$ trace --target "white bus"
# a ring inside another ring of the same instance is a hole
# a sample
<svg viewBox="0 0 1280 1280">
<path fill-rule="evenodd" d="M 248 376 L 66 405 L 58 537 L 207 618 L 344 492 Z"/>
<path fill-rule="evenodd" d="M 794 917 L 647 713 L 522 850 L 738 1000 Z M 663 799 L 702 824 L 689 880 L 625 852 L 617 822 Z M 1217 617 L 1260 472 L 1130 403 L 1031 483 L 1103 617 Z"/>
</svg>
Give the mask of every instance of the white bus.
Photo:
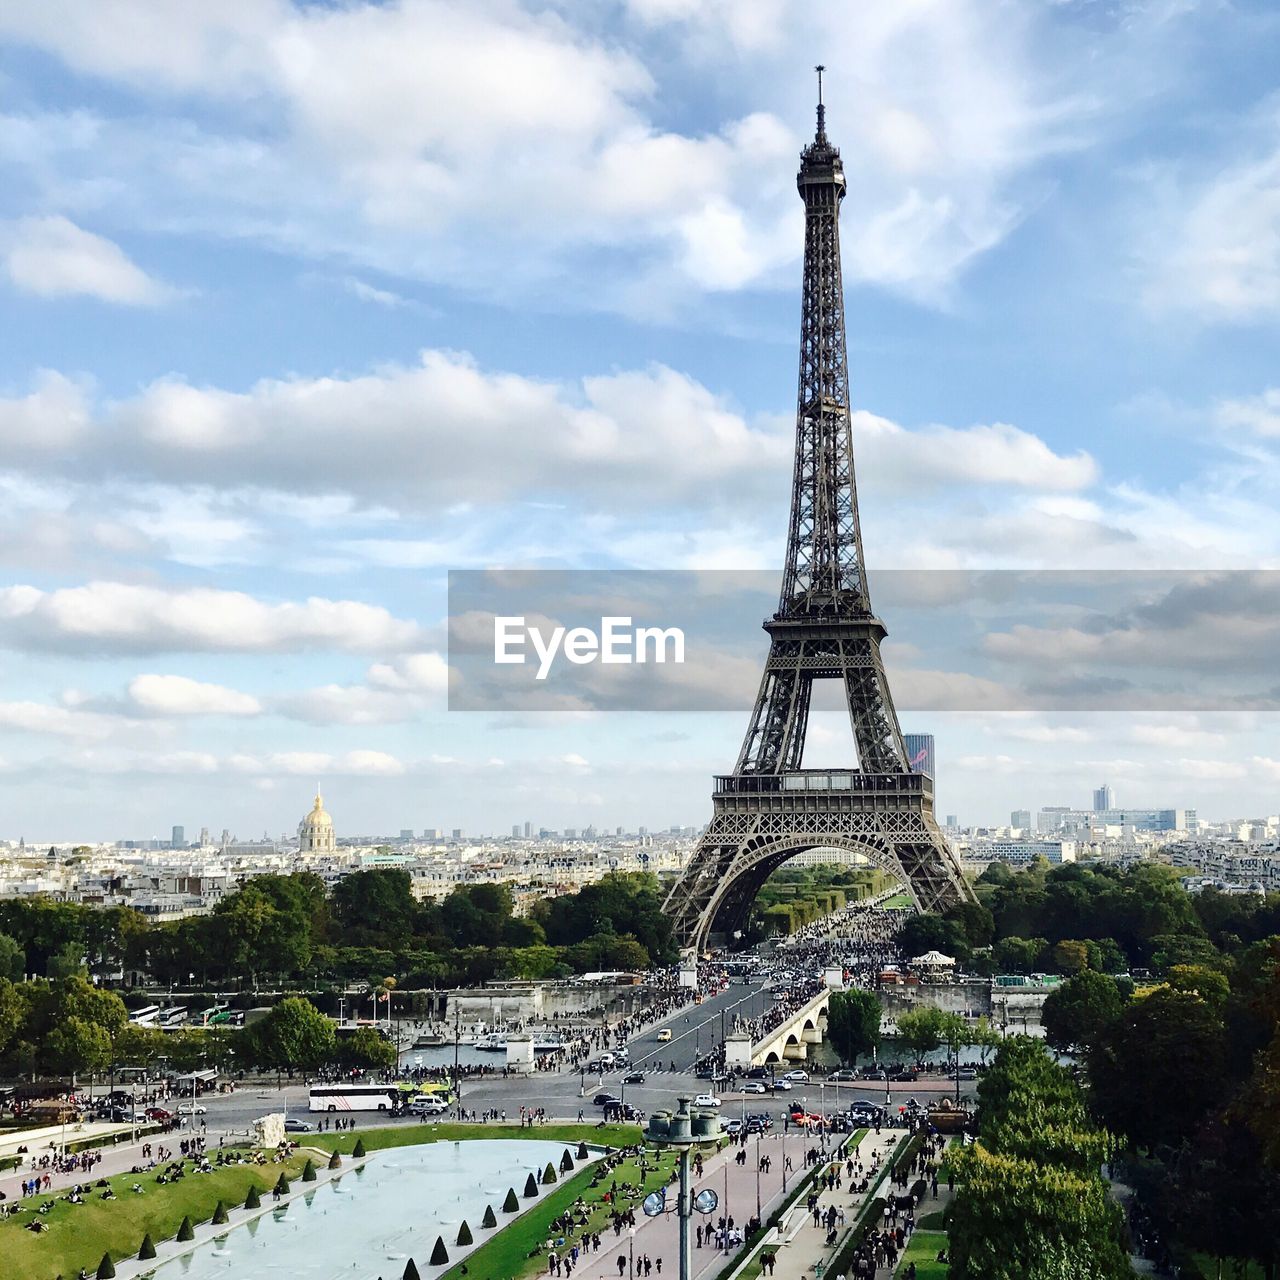
<svg viewBox="0 0 1280 1280">
<path fill-rule="evenodd" d="M 401 1108 L 403 1093 L 396 1084 L 352 1083 L 314 1084 L 309 1090 L 309 1109 L 313 1112 L 353 1111 L 360 1110 L 398 1112 Z"/>
<path fill-rule="evenodd" d="M 159 1005 L 150 1005 L 136 1010 L 129 1015 L 129 1021 L 135 1025 L 145 1026 L 153 1025 L 161 1010 Z"/>
</svg>

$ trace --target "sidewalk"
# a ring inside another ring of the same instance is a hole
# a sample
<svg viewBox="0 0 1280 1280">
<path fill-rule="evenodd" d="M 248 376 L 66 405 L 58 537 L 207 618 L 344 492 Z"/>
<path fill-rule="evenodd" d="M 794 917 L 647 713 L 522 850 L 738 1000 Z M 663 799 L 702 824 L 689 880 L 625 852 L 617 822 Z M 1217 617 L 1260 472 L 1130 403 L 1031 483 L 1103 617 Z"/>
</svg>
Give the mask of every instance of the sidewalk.
<svg viewBox="0 0 1280 1280">
<path fill-rule="evenodd" d="M 770 1156 L 771 1170 L 758 1176 L 762 1218 L 766 1221 L 773 1207 L 782 1200 L 784 1172 L 789 1192 L 805 1174 L 804 1150 L 815 1143 L 809 1135 L 794 1130 L 787 1134 L 776 1133 L 748 1139 L 746 1165 L 738 1166 L 734 1159 L 739 1147 L 731 1145 L 704 1162 L 704 1176 L 691 1182 L 694 1195 L 706 1188 L 716 1191 L 720 1207 L 705 1217 L 695 1214 L 689 1230 L 693 1233 L 698 1225 L 712 1225 L 722 1216 L 733 1218 L 735 1226 L 742 1229 L 757 1210 L 757 1157 Z M 667 1195 L 672 1210 L 657 1218 L 646 1218 L 638 1213 L 634 1233 L 624 1229 L 620 1236 L 603 1235 L 601 1252 L 582 1256 L 574 1270 L 574 1280 L 620 1280 L 629 1280 L 630 1257 L 635 1257 L 635 1275 L 640 1276 L 642 1259 L 647 1256 L 652 1264 L 650 1280 L 659 1275 L 678 1276 L 678 1225 L 673 1184 Z M 710 1243 L 698 1249 L 695 1235 L 691 1276 L 695 1278 L 715 1275 L 726 1266 L 731 1257 Z M 786 1158 L 791 1158 L 793 1169 L 785 1170 Z M 618 1258 L 625 1260 L 620 1274 Z"/>
<path fill-rule="evenodd" d="M 821 1225 L 815 1226 L 812 1213 L 807 1212 L 803 1199 L 794 1208 L 783 1226 L 783 1240 L 773 1250 L 776 1256 L 776 1266 L 772 1274 L 773 1280 L 813 1280 L 816 1262 L 827 1260 L 833 1249 L 827 1245 L 827 1229 Z M 873 1190 L 880 1171 L 904 1135 L 901 1130 L 884 1130 L 878 1135 L 870 1129 L 851 1154 L 856 1166 L 860 1162 Z M 817 1205 L 821 1213 L 831 1205 L 845 1212 L 845 1225 L 836 1227 L 838 1239 L 843 1240 L 857 1218 L 869 1193 L 852 1193 L 846 1177 L 842 1186 L 821 1191 Z M 855 1172 L 854 1186 L 861 1182 L 861 1176 Z"/>
</svg>

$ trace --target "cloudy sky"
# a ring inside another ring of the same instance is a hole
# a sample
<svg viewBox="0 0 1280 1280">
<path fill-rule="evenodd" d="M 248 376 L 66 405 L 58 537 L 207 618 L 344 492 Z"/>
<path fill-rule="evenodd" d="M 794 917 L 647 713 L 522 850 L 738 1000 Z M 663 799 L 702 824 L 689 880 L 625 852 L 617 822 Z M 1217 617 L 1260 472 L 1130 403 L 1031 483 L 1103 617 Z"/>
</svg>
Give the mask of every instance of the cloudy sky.
<svg viewBox="0 0 1280 1280">
<path fill-rule="evenodd" d="M 48 0 L 0 6 L 0 654 L 0 839 L 115 838 L 228 826 L 244 837 L 294 826 L 320 776 L 341 833 L 418 827 L 700 823 L 709 815 L 708 778 L 737 755 L 741 714 L 450 714 L 443 705 L 447 570 L 486 567 L 771 569 L 782 557 L 793 406 L 802 218 L 793 175 L 812 122 L 813 62 L 827 63 L 828 122 L 850 178 L 842 225 L 860 489 L 869 561 L 877 568 L 1259 569 L 1280 567 L 1280 400 L 1276 331 L 1280 305 L 1280 15 L 1264 3 L 906 0 L 804 7 L 777 0 L 489 0 L 306 4 L 277 0 Z M 1210 817 L 1280 809 L 1278 720 L 1267 712 L 947 712 L 944 699 L 901 713 L 906 727 L 937 732 L 940 808 L 967 821 L 1006 820 L 1009 807 L 1080 802 L 1105 778 L 1124 802 L 1191 804 Z M 839 759 L 847 728 L 835 714 L 816 721 L 813 762 Z M 1036 634 L 1041 662 L 1079 636 Z M 1280 650 L 1269 615 L 1249 635 Z"/>
</svg>

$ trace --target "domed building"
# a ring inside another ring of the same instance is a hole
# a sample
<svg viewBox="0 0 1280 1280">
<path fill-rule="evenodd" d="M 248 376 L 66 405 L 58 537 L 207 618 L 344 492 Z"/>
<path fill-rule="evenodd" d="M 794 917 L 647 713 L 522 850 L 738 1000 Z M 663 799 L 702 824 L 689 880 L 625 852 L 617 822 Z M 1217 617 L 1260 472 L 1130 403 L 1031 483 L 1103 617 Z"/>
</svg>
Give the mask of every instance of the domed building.
<svg viewBox="0 0 1280 1280">
<path fill-rule="evenodd" d="M 299 824 L 299 852 L 305 854 L 330 854 L 336 851 L 336 841 L 332 819 L 324 808 L 322 797 L 318 788 L 312 809 Z"/>
</svg>

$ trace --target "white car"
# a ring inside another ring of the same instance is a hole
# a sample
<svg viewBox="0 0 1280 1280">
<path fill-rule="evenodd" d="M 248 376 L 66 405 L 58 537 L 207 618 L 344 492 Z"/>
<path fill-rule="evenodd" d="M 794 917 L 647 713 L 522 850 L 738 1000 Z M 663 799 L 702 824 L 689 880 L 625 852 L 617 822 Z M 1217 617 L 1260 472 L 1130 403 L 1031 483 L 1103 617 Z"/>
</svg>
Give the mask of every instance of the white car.
<svg viewBox="0 0 1280 1280">
<path fill-rule="evenodd" d="M 418 1115 L 440 1115 L 446 1113 L 449 1109 L 449 1104 L 442 1099 L 431 1096 L 419 1096 L 412 1100 L 409 1108 L 412 1113 Z"/>
<path fill-rule="evenodd" d="M 772 1088 L 776 1091 L 792 1091 L 792 1083 L 784 1077 L 775 1079 L 772 1083 Z"/>
<path fill-rule="evenodd" d="M 757 1080 L 750 1080 L 743 1083 L 741 1087 L 741 1092 L 745 1094 L 764 1094 L 768 1092 L 768 1088 L 764 1082 Z"/>
<path fill-rule="evenodd" d="M 700 1107 L 719 1108 L 721 1105 L 721 1100 L 713 1095 L 704 1093 L 696 1096 L 693 1100 L 693 1106 Z"/>
<path fill-rule="evenodd" d="M 783 1079 L 792 1082 L 809 1082 L 809 1076 L 806 1070 L 799 1069 L 795 1069 L 784 1074 Z"/>
<path fill-rule="evenodd" d="M 204 1105 L 189 1103 L 183 1103 L 178 1106 L 177 1110 L 179 1115 L 207 1115 L 207 1109 Z"/>
</svg>

